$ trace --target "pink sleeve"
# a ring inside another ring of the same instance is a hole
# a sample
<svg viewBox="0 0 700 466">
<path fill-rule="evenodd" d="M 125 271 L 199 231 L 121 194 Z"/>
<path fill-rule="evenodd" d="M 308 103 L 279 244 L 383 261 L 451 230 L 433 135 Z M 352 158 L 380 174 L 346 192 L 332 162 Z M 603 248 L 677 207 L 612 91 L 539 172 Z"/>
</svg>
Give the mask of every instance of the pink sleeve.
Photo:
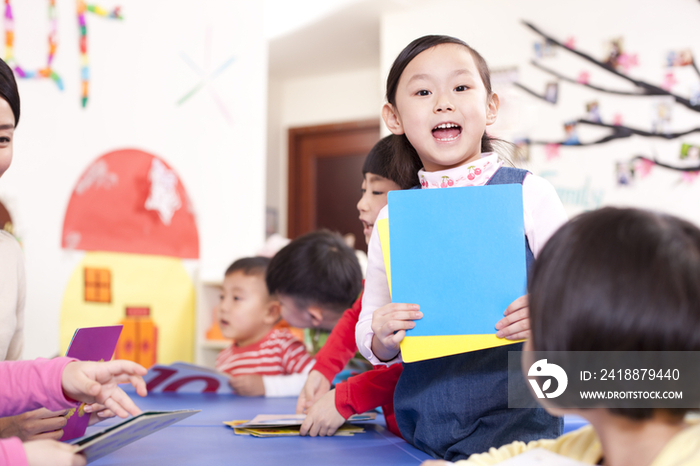
<svg viewBox="0 0 700 466">
<path fill-rule="evenodd" d="M 23 445 L 19 438 L 15 437 L 5 439 L 0 439 L 0 465 L 27 466 L 28 464 Z"/>
<path fill-rule="evenodd" d="M 55 411 L 76 406 L 80 403 L 67 399 L 64 395 L 61 383 L 61 376 L 66 365 L 76 359 L 61 357 L 53 359 L 39 359 L 28 361 L 8 361 L 0 362 L 0 403 L 0 416 L 11 416 L 42 407 Z"/>
</svg>

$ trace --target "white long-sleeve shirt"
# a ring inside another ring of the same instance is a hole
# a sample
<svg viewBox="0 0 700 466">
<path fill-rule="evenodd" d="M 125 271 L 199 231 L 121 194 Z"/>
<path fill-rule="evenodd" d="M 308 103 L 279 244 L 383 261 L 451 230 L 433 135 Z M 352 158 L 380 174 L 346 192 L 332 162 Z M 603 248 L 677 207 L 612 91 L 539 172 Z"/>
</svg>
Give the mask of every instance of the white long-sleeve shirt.
<svg viewBox="0 0 700 466">
<path fill-rule="evenodd" d="M 0 360 L 16 360 L 20 358 L 23 344 L 24 311 L 25 303 L 25 279 L 24 258 L 19 244 L 13 236 L 4 230 L 0 230 Z"/>
<path fill-rule="evenodd" d="M 528 173 L 522 184 L 523 193 L 524 227 L 530 248 L 536 258 L 542 249 L 545 243 L 558 228 L 568 220 L 565 210 L 552 185 L 540 177 Z M 368 361 L 375 365 L 383 364 L 387 365 L 402 361 L 400 353 L 395 359 L 387 362 L 380 361 L 372 352 L 371 345 L 374 334 L 371 328 L 372 316 L 375 310 L 391 302 L 391 296 L 389 290 L 378 229 L 374 227 L 368 247 L 368 263 L 361 311 L 356 328 L 356 340 L 359 351 Z M 429 173 L 422 170 L 418 173 L 423 189 L 457 186 L 481 186 L 486 184 L 501 165 L 495 154 L 483 154 L 481 159 L 466 165 L 442 171 Z M 380 211 L 375 224 L 382 219 L 388 218 L 388 205 Z"/>
</svg>

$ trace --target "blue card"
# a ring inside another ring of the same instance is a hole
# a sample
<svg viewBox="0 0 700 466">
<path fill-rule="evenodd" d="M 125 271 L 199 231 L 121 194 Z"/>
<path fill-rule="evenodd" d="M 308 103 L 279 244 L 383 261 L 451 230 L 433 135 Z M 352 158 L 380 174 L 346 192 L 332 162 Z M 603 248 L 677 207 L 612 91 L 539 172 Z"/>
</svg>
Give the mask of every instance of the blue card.
<svg viewBox="0 0 700 466">
<path fill-rule="evenodd" d="M 420 304 L 424 317 L 416 322 L 416 327 L 407 332 L 407 336 L 429 336 L 494 334 L 496 325 L 509 303 L 526 293 L 527 278 L 523 213 L 522 188 L 521 184 L 397 191 L 388 193 L 392 301 L 399 303 L 415 303 Z"/>
</svg>

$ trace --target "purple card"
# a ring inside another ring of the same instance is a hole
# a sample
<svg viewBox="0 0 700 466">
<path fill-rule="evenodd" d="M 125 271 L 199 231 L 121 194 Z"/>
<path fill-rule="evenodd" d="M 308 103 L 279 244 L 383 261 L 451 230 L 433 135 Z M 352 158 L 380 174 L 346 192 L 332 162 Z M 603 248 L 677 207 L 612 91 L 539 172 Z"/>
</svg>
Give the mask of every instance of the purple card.
<svg viewBox="0 0 700 466">
<path fill-rule="evenodd" d="M 65 356 L 84 361 L 108 361 L 112 359 L 123 325 L 83 328 L 79 328 L 75 332 Z"/>
<path fill-rule="evenodd" d="M 123 325 L 112 326 L 84 328 L 77 329 L 74 335 L 67 351 L 66 356 L 78 359 L 84 361 L 110 361 L 114 353 Z M 67 416 L 67 423 L 64 428 L 64 433 L 60 440 L 64 441 L 83 436 L 89 423 L 90 415 L 83 412 L 83 403 L 80 407 L 70 410 Z"/>
</svg>

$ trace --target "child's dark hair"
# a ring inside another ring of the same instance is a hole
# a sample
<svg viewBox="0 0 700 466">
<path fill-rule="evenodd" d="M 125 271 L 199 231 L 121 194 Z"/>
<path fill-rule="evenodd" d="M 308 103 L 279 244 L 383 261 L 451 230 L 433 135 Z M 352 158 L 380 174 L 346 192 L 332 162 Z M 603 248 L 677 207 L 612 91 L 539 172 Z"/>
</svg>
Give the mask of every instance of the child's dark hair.
<svg viewBox="0 0 700 466">
<path fill-rule="evenodd" d="M 236 260 L 228 267 L 225 273 L 226 276 L 235 272 L 241 272 L 245 275 L 251 276 L 256 275 L 260 275 L 264 278 L 270 262 L 270 258 L 259 256 L 252 257 L 247 257 Z"/>
<path fill-rule="evenodd" d="M 396 108 L 396 93 L 401 75 L 408 64 L 419 54 L 433 47 L 443 44 L 455 44 L 465 47 L 470 53 L 476 65 L 488 96 L 493 94 L 489 68 L 484 58 L 476 51 L 463 41 L 454 37 L 442 35 L 426 35 L 413 41 L 403 49 L 395 60 L 387 77 L 386 98 L 388 103 Z M 405 134 L 399 135 L 393 140 L 395 156 L 389 166 L 390 178 L 400 185 L 402 189 L 408 189 L 419 185 L 417 173 L 423 166 L 421 160 Z M 481 141 L 481 152 L 494 152 L 493 141 L 504 142 L 489 136 L 484 132 Z M 512 165 L 506 157 L 505 161 Z"/>
<path fill-rule="evenodd" d="M 394 152 L 393 140 L 398 137 L 392 134 L 379 140 L 372 148 L 365 159 L 362 169 L 363 176 L 370 173 L 383 177 L 395 182 L 397 182 L 391 178 L 389 167 L 392 161 Z"/>
<path fill-rule="evenodd" d="M 306 234 L 294 240 L 278 252 L 272 259 L 267 270 L 266 281 L 270 293 L 287 295 L 296 301 L 301 308 L 310 304 L 323 306 L 329 310 L 341 313 L 352 305 L 362 290 L 362 273 L 355 252 L 347 245 L 339 234 L 322 230 Z"/>
<path fill-rule="evenodd" d="M 529 306 L 533 348 L 539 351 L 700 351 L 700 229 L 688 222 L 672 216 L 634 209 L 605 208 L 578 216 L 559 229 L 546 244 L 536 261 L 529 282 Z M 616 408 L 610 412 L 634 419 L 647 419 L 653 415 L 653 408 L 628 409 Z M 689 410 L 669 408 L 670 413 L 681 417 Z"/>
<path fill-rule="evenodd" d="M 20 115 L 20 98 L 15 78 L 12 70 L 6 62 L 0 59 L 0 97 L 7 101 L 13 113 L 15 121 L 15 128 L 18 124 Z"/>
</svg>

